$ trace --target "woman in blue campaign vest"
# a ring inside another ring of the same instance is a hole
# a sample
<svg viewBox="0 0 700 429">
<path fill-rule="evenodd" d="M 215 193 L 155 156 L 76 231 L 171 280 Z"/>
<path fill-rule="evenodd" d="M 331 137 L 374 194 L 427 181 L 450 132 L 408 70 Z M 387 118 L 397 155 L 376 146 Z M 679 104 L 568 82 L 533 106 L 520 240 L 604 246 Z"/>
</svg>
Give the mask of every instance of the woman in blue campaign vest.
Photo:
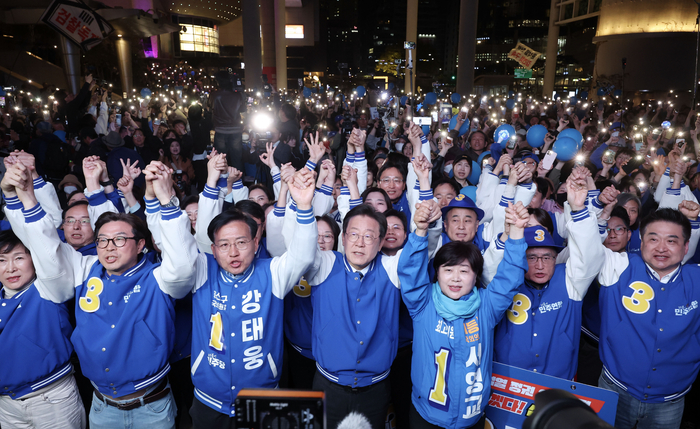
<svg viewBox="0 0 700 429">
<path fill-rule="evenodd" d="M 169 202 L 172 183 L 168 169 L 161 165 L 163 172 L 151 176 L 157 177 L 157 195 L 162 206 L 159 229 L 163 231 L 163 265 L 155 264 L 142 254 L 147 234 L 145 223 L 133 215 L 111 213 L 103 214 L 95 225 L 98 256 L 82 256 L 67 244 L 61 243 L 52 224 L 26 185 L 27 169 L 17 163 L 12 167 L 9 180 L 15 180 L 15 190 L 21 202 L 20 207 L 7 210 L 8 219 L 41 264 L 37 265 L 37 287 L 42 296 L 60 304 L 76 296 L 76 328 L 71 338 L 85 376 L 91 380 L 95 388 L 90 416 L 90 426 L 95 428 L 140 427 L 152 429 L 174 427 L 175 408 L 167 377 L 170 367 L 168 361 L 174 342 L 174 299 L 183 297 L 191 287 L 192 280 L 181 276 L 169 255 L 184 251 L 179 246 L 189 234 L 189 221 L 180 210 Z M 87 161 L 84 166 L 88 192 L 99 192 L 100 163 Z"/>
<path fill-rule="evenodd" d="M 451 242 L 441 248 L 433 261 L 437 274 L 437 282 L 431 284 L 428 274 L 427 230 L 429 222 L 430 202 L 421 203 L 413 218 L 418 228 L 409 238 L 400 259 L 398 272 L 401 283 L 401 293 L 414 321 L 414 333 L 412 375 L 413 386 L 410 424 L 412 429 L 433 428 L 456 428 L 483 427 L 484 411 L 489 399 L 494 328 L 507 310 L 527 268 L 523 230 L 529 218 L 527 210 L 520 203 L 507 209 L 506 221 L 510 229 L 510 239 L 506 244 L 505 256 L 493 281 L 485 288 L 475 288 L 483 266 L 483 256 L 473 243 Z"/>
<path fill-rule="evenodd" d="M 48 427 L 80 429 L 86 426 L 85 413 L 74 377 L 70 357 L 73 349 L 70 339 L 72 328 L 69 322 L 69 314 L 65 304 L 57 304 L 43 298 L 34 285 L 36 278 L 32 256 L 12 231 L 2 231 L 0 235 L 0 279 L 2 286 L 0 293 L 0 343 L 5 351 L 0 359 L 0 424 L 4 427 Z M 20 203 L 16 197 L 5 196 L 8 205 Z"/>
</svg>

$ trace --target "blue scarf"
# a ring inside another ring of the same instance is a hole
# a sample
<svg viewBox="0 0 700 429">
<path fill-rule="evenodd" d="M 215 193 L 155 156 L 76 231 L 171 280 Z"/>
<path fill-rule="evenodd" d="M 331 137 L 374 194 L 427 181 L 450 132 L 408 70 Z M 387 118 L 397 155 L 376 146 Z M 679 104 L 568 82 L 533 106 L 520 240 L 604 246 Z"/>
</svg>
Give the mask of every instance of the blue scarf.
<svg viewBox="0 0 700 429">
<path fill-rule="evenodd" d="M 465 295 L 458 300 L 454 300 L 444 295 L 438 283 L 433 283 L 432 297 L 434 305 L 439 316 L 450 322 L 462 318 L 468 319 L 474 316 L 481 304 L 481 300 L 478 288 L 475 286 L 469 294 Z"/>
</svg>

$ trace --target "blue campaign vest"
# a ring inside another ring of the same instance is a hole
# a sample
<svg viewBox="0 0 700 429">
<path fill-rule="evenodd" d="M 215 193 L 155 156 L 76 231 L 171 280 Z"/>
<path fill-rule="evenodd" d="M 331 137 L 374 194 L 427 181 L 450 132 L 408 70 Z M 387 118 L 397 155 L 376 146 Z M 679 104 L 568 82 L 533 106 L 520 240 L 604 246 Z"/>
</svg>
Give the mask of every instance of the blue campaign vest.
<svg viewBox="0 0 700 429">
<path fill-rule="evenodd" d="M 622 273 L 617 283 L 600 289 L 601 332 L 599 348 L 602 362 L 607 375 L 636 398 L 645 402 L 656 403 L 677 399 L 687 393 L 696 377 L 700 366 L 700 310 L 698 306 L 700 299 L 700 267 L 685 265 L 664 285 L 653 277 L 639 255 L 629 255 L 629 267 Z"/>
<path fill-rule="evenodd" d="M 303 277 L 298 284 L 293 289 L 284 299 L 284 330 L 285 336 L 295 349 L 304 356 L 310 359 L 314 359 L 312 351 L 312 342 L 311 338 L 312 334 L 313 310 L 311 295 L 311 288 Z"/>
<path fill-rule="evenodd" d="M 594 280 L 588 289 L 583 301 L 582 308 L 582 321 L 581 332 L 589 338 L 597 343 L 599 341 L 600 331 L 600 311 L 598 303 L 599 299 L 599 293 L 600 285 L 597 280 Z"/>
<path fill-rule="evenodd" d="M 255 258 L 259 258 L 266 259 L 271 259 L 272 257 L 269 253 L 266 246 L 266 237 L 262 237 L 261 241 L 256 252 Z"/>
<path fill-rule="evenodd" d="M 89 244 L 84 246 L 77 250 L 80 253 L 84 256 L 96 256 L 97 254 L 96 249 L 96 245 L 95 243 L 91 243 Z"/>
<path fill-rule="evenodd" d="M 518 292 L 513 299 L 513 304 L 497 327 L 495 336 L 494 361 L 569 380 L 573 379 L 577 366 L 577 358 L 581 328 L 582 302 L 569 299 L 566 289 L 566 264 L 558 264 L 548 285 L 539 290 L 525 284 L 521 285 Z"/>
<path fill-rule="evenodd" d="M 207 282 L 193 294 L 193 317 L 192 346 L 192 378 L 195 388 L 195 396 L 208 407 L 227 415 L 234 416 L 234 401 L 241 388 L 277 388 L 283 353 L 283 319 L 284 301 L 274 296 L 271 289 L 272 279 L 270 268 L 271 259 L 256 258 L 245 273 L 235 277 L 221 268 L 212 255 L 207 254 Z"/>
<path fill-rule="evenodd" d="M 627 254 L 634 254 L 641 255 L 641 237 L 640 232 L 637 228 L 631 231 L 631 236 L 629 241 L 627 245 Z"/>
<path fill-rule="evenodd" d="M 91 380 L 101 393 L 115 397 L 128 395 L 157 383 L 166 375 L 170 368 L 168 360 L 173 348 L 175 332 L 174 325 L 175 315 L 173 298 L 162 292 L 152 272 L 160 265 L 151 262 L 145 255 L 135 266 L 120 276 L 109 276 L 99 261 L 93 264 L 85 281 L 77 287 L 75 293 L 76 299 L 75 314 L 77 326 L 71 338 L 85 376 Z"/>
<path fill-rule="evenodd" d="M 404 213 L 406 216 L 408 224 L 409 226 L 411 223 L 411 211 L 409 205 L 408 199 L 407 198 L 406 191 L 404 191 L 400 198 L 397 202 L 392 204 L 394 209 Z"/>
<path fill-rule="evenodd" d="M 398 328 L 400 291 L 391 281 L 381 262 L 383 255 L 379 254 L 370 264 L 367 273 L 362 278 L 354 272 L 342 254 L 334 252 L 336 257 L 330 274 L 320 285 L 312 287 L 313 323 L 312 350 L 320 373 L 331 381 L 345 386 L 362 387 L 376 383 L 387 377 L 398 348 Z"/>
<path fill-rule="evenodd" d="M 65 376 L 72 373 L 73 368 L 69 361 L 73 348 L 69 339 L 73 329 L 69 322 L 68 310 L 66 304 L 57 304 L 41 298 L 33 283 L 29 288 L 9 299 L 0 298 L 0 341 L 3 351 L 0 357 L 0 393 L 16 400 L 27 394 L 45 387 Z"/>
</svg>

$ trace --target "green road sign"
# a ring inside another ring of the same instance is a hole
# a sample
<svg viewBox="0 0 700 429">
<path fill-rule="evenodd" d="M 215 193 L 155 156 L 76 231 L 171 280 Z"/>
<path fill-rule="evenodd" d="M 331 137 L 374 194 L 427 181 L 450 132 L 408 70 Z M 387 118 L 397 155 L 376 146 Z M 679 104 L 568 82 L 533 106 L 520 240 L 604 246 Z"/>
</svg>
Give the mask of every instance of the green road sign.
<svg viewBox="0 0 700 429">
<path fill-rule="evenodd" d="M 514 70 L 514 76 L 516 79 L 521 78 L 521 79 L 526 78 L 532 78 L 532 70 L 530 69 L 521 68 L 517 68 L 515 69 Z"/>
</svg>

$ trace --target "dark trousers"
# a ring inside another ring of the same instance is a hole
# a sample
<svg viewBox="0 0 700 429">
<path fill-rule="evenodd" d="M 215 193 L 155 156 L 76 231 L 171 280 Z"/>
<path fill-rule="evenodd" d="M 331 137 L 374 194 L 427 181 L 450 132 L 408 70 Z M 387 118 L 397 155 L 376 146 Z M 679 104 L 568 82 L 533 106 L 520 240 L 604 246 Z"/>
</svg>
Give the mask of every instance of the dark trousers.
<svg viewBox="0 0 700 429">
<path fill-rule="evenodd" d="M 326 429 L 336 429 L 339 423 L 351 412 L 355 411 L 365 416 L 369 421 L 373 429 L 383 429 L 391 396 L 391 389 L 389 377 L 373 385 L 355 389 L 337 384 L 330 381 L 317 372 L 314 378 L 313 389 L 319 391 L 324 391 L 326 395 Z"/>
<path fill-rule="evenodd" d="M 409 426 L 409 415 L 411 404 L 412 383 L 411 376 L 412 346 L 410 343 L 409 345 L 398 349 L 396 357 L 392 365 L 390 374 L 392 398 L 392 402 L 397 429 L 407 429 Z"/>
<path fill-rule="evenodd" d="M 411 403 L 409 416 L 410 422 L 410 429 L 441 429 L 441 427 L 430 423 L 423 418 L 416 409 L 414 405 Z M 470 428 L 479 429 L 484 429 L 485 425 L 485 415 L 482 415 L 481 419 L 474 425 Z"/>
<path fill-rule="evenodd" d="M 236 429 L 236 419 L 225 414 L 219 412 L 203 404 L 195 397 L 193 401 L 192 406 L 189 411 L 193 424 L 193 429 Z"/>
<path fill-rule="evenodd" d="M 228 165 L 234 167 L 244 173 L 244 165 L 242 157 L 243 151 L 241 133 L 227 134 L 216 132 L 214 138 L 214 146 L 219 153 L 226 153 L 227 157 Z"/>
<path fill-rule="evenodd" d="M 197 193 L 201 193 L 203 190 L 206 183 L 207 175 L 208 174 L 207 167 L 208 160 L 198 160 L 192 162 L 195 173 L 195 180 L 191 180 L 191 183 L 195 184 L 197 189 Z"/>
<path fill-rule="evenodd" d="M 170 385 L 177 408 L 176 428 L 185 427 L 189 427 L 191 422 L 186 410 L 191 407 L 194 397 L 194 387 L 191 379 L 190 370 L 190 357 L 187 357 L 171 364 L 171 368 L 169 376 Z"/>
<path fill-rule="evenodd" d="M 598 345 L 594 340 L 582 333 L 580 337 L 580 344 L 578 356 L 578 363 L 576 381 L 593 386 L 598 386 L 598 379 L 602 371 L 603 365 L 600 359 Z"/>
<path fill-rule="evenodd" d="M 285 343 L 287 355 L 288 384 L 289 388 L 308 390 L 313 390 L 313 383 L 316 372 L 316 361 L 308 358 L 304 356 L 299 352 L 285 339 Z"/>
</svg>

